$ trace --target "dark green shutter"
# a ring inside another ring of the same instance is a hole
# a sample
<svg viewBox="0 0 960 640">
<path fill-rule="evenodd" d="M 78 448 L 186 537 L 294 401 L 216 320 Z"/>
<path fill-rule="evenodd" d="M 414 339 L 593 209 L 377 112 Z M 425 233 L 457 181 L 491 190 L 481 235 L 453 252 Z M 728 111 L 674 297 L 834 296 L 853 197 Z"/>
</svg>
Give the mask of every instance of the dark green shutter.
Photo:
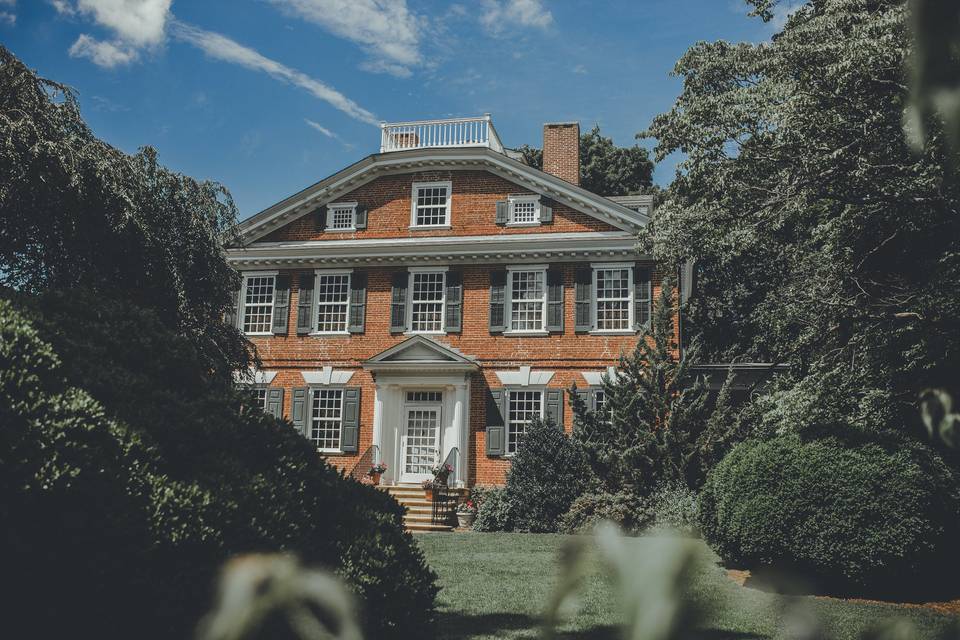
<svg viewBox="0 0 960 640">
<path fill-rule="evenodd" d="M 552 201 L 548 200 L 542 200 L 540 204 L 540 222 L 553 222 L 553 214 Z"/>
<path fill-rule="evenodd" d="M 545 420 L 553 423 L 563 429 L 564 401 L 564 391 L 561 389 L 547 389 L 545 392 Z"/>
<path fill-rule="evenodd" d="M 355 229 L 359 230 L 367 228 L 367 208 L 362 205 L 358 205 L 355 210 L 355 218 L 354 223 Z"/>
<path fill-rule="evenodd" d="M 489 389 L 486 406 L 486 452 L 488 456 L 503 456 L 506 452 L 506 423 L 504 413 L 505 397 L 505 389 Z"/>
<path fill-rule="evenodd" d="M 316 276 L 314 272 L 301 272 L 299 275 L 299 285 L 297 316 L 297 332 L 299 335 L 308 334 L 315 330 L 315 322 L 316 318 L 314 300 Z"/>
<path fill-rule="evenodd" d="M 315 226 L 316 230 L 321 232 L 325 230 L 327 226 L 327 210 L 326 206 L 320 206 L 314 213 Z"/>
<path fill-rule="evenodd" d="M 341 438 L 341 450 L 346 453 L 354 453 L 358 451 L 359 417 L 360 413 L 360 397 L 361 391 L 360 387 L 345 387 L 344 391 L 343 414 Z"/>
<path fill-rule="evenodd" d="M 463 288 L 463 277 L 460 271 L 451 270 L 446 273 L 446 299 L 445 322 L 445 331 L 454 333 L 458 333 L 462 330 Z"/>
<path fill-rule="evenodd" d="M 405 269 L 404 271 L 394 272 L 392 280 L 391 317 L 391 324 L 390 329 L 391 333 L 403 333 L 406 329 L 406 308 L 407 302 L 409 278 L 408 273 Z"/>
<path fill-rule="evenodd" d="M 507 225 L 509 218 L 509 203 L 506 201 L 496 201 L 496 208 L 495 223 L 498 225 Z"/>
<path fill-rule="evenodd" d="M 578 398 L 583 401 L 587 409 L 592 409 L 592 392 L 590 388 L 585 389 L 581 389 L 574 386 L 574 390 Z"/>
<path fill-rule="evenodd" d="M 275 280 L 274 301 L 272 333 L 277 334 L 286 334 L 288 328 L 290 289 L 290 279 L 289 275 L 278 275 Z"/>
<path fill-rule="evenodd" d="M 635 325 L 636 330 L 643 330 L 649 327 L 651 316 L 652 292 L 651 272 L 649 267 L 644 267 L 637 264 L 633 270 L 634 285 Z"/>
<path fill-rule="evenodd" d="M 561 267 L 555 266 L 547 270 L 547 309 L 546 330 L 556 332 L 563 332 L 564 328 L 564 293 L 563 272 Z"/>
<path fill-rule="evenodd" d="M 283 399 L 284 389 L 281 387 L 268 387 L 267 391 L 266 412 L 277 418 L 282 418 L 283 412 Z"/>
<path fill-rule="evenodd" d="M 242 324 L 240 314 L 241 302 L 240 298 L 242 288 L 232 292 L 232 301 L 226 309 L 224 313 L 224 322 L 229 326 L 242 329 Z"/>
<path fill-rule="evenodd" d="M 293 425 L 298 432 L 305 437 L 308 435 L 307 412 L 307 405 L 309 397 L 309 388 L 305 387 L 301 387 L 292 389 L 292 396 L 291 419 Z"/>
<path fill-rule="evenodd" d="M 506 290 L 507 272 L 503 270 L 490 271 L 490 300 L 489 331 L 492 333 L 499 333 L 505 331 L 507 326 L 506 309 Z"/>
<path fill-rule="evenodd" d="M 367 282 L 368 278 L 366 272 L 354 272 L 351 276 L 350 303 L 348 329 L 349 333 L 363 333 L 365 329 L 365 312 L 367 292 Z"/>
<path fill-rule="evenodd" d="M 593 326 L 592 316 L 593 280 L 593 272 L 591 268 L 587 267 L 580 267 L 576 269 L 575 278 L 575 331 L 580 332 L 584 332 L 592 330 Z"/>
</svg>

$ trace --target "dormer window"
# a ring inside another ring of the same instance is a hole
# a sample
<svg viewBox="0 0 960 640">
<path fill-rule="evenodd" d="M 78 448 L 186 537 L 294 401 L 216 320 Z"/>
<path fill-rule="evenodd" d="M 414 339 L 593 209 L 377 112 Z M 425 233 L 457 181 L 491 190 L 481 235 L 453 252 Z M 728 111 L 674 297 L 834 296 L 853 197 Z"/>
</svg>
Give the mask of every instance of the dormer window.
<svg viewBox="0 0 960 640">
<path fill-rule="evenodd" d="M 344 203 L 334 203 L 327 206 L 328 216 L 328 221 L 326 229 L 329 231 L 352 231 L 356 229 L 356 216 L 357 202 L 346 202 Z"/>
<path fill-rule="evenodd" d="M 540 198 L 537 194 L 533 196 L 512 196 L 508 198 L 509 206 L 509 225 L 536 225 L 541 223 L 541 215 Z"/>
<path fill-rule="evenodd" d="M 451 202 L 452 182 L 414 183 L 412 187 L 411 218 L 411 228 L 442 228 L 449 227 L 451 218 L 450 214 Z"/>
</svg>

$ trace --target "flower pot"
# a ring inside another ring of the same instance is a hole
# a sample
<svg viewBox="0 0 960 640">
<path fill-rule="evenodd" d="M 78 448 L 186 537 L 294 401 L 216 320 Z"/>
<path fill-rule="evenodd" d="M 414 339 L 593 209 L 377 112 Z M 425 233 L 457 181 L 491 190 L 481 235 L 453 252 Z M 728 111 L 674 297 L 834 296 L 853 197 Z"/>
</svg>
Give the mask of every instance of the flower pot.
<svg viewBox="0 0 960 640">
<path fill-rule="evenodd" d="M 476 512 L 459 513 L 458 511 L 457 516 L 458 524 L 460 528 L 468 528 L 472 527 L 476 517 Z"/>
<path fill-rule="evenodd" d="M 370 477 L 374 486 L 378 486 L 380 484 L 381 474 L 377 473 L 372 473 L 374 474 L 370 474 Z"/>
</svg>

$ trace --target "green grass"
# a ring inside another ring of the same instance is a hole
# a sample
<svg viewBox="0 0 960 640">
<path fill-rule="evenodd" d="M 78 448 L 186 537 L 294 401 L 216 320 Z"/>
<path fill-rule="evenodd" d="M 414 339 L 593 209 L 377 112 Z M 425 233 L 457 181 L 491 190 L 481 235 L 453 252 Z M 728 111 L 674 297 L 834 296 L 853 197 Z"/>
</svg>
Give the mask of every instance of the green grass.
<svg viewBox="0 0 960 640">
<path fill-rule="evenodd" d="M 440 637 L 447 639 L 515 638 L 536 638 L 540 612 L 556 582 L 558 550 L 566 536 L 549 534 L 458 533 L 417 535 L 417 539 L 431 567 L 438 573 L 441 590 L 438 600 Z M 692 586 L 692 593 L 708 602 L 726 602 L 725 606 L 716 606 L 702 634 L 702 638 L 783 638 L 792 635 L 783 628 L 788 619 L 797 620 L 800 616 L 784 613 L 789 611 L 813 613 L 831 638 L 857 638 L 860 632 L 888 619 L 901 618 L 913 624 L 917 631 L 916 638 L 934 638 L 951 623 L 951 618 L 926 610 L 910 609 L 889 605 L 859 603 L 809 597 L 784 597 L 742 587 L 729 580 L 719 565 L 699 572 Z M 616 638 L 620 616 L 616 594 L 609 581 L 597 572 L 585 581 L 575 610 L 569 615 L 560 635 L 564 638 Z"/>
</svg>

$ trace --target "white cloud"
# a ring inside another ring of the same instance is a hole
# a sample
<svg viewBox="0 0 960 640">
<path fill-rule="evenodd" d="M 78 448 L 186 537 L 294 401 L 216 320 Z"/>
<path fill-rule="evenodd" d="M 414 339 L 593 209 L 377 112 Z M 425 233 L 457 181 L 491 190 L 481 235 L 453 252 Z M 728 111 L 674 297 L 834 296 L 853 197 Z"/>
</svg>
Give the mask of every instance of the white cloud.
<svg viewBox="0 0 960 640">
<path fill-rule="evenodd" d="M 119 38 L 126 43 L 140 47 L 159 44 L 164 38 L 165 27 L 170 15 L 171 0 L 77 0 L 76 8 L 82 13 L 92 16 L 97 23 L 114 31 Z"/>
<path fill-rule="evenodd" d="M 50 4 L 54 7 L 58 14 L 69 16 L 75 15 L 76 11 L 73 6 L 68 0 L 49 0 Z"/>
<path fill-rule="evenodd" d="M 309 119 L 305 119 L 305 123 L 312 128 L 317 131 L 328 137 L 333 138 L 337 138 L 336 134 L 314 121 Z"/>
<path fill-rule="evenodd" d="M 480 18 L 481 24 L 492 34 L 496 35 L 515 27 L 528 27 L 547 28 L 553 21 L 552 13 L 543 5 L 541 0 L 483 0 L 484 11 Z"/>
<path fill-rule="evenodd" d="M 15 25 L 17 18 L 16 14 L 10 12 L 4 11 L 0 11 L 0 22 L 6 23 L 7 25 L 11 26 Z"/>
<path fill-rule="evenodd" d="M 421 64 L 423 60 L 419 47 L 422 20 L 409 10 L 405 0 L 270 0 L 285 12 L 318 25 L 337 36 L 359 44 L 371 58 L 362 68 L 366 70 L 404 76 L 410 75 L 410 68 Z"/>
<path fill-rule="evenodd" d="M 136 50 L 119 43 L 103 41 L 99 41 L 86 34 L 81 34 L 70 48 L 68 53 L 72 57 L 86 57 L 99 66 L 106 68 L 113 68 L 120 65 L 127 64 L 137 59 L 138 55 Z"/>
<path fill-rule="evenodd" d="M 171 32 L 174 37 L 195 46 L 212 58 L 240 65 L 251 70 L 261 71 L 275 78 L 300 87 L 339 110 L 360 121 L 372 124 L 378 124 L 377 118 L 370 112 L 328 85 L 303 73 L 264 56 L 258 52 L 218 33 L 206 31 L 180 22 L 173 22 Z"/>
<path fill-rule="evenodd" d="M 588 72 L 587 68 L 582 64 L 577 64 L 570 70 L 576 74 L 587 74 Z"/>
</svg>

